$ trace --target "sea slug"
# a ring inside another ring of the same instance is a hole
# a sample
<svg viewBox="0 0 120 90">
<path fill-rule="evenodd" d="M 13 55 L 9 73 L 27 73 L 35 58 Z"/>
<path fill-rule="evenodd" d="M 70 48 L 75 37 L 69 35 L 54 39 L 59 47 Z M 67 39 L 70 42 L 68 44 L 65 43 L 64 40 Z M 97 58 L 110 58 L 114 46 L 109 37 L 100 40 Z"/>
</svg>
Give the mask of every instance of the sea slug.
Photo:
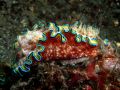
<svg viewBox="0 0 120 90">
<path fill-rule="evenodd" d="M 68 25 L 70 24 L 58 25 L 55 23 L 50 22 L 48 26 L 44 31 L 41 29 L 31 31 L 27 31 L 26 34 L 18 36 L 18 42 L 16 43 L 17 47 L 21 48 L 17 55 L 18 62 L 18 66 L 13 69 L 14 74 L 18 75 L 19 76 L 23 76 L 27 73 L 30 72 L 30 67 L 35 64 L 37 63 L 48 62 L 52 62 L 52 61 L 56 62 L 60 62 L 64 65 L 70 64 L 70 65 L 79 63 L 84 62 L 86 62 L 86 67 L 85 71 L 87 75 L 88 78 L 86 79 L 95 80 L 97 83 L 98 81 L 98 86 L 100 89 L 101 90 L 106 90 L 105 83 L 105 81 L 109 74 L 110 77 L 110 73 L 113 69 L 119 70 L 120 64 L 116 64 L 118 60 L 115 55 L 113 51 L 110 46 L 110 43 L 108 39 L 102 40 L 100 39 L 99 34 L 99 29 L 92 26 L 86 25 L 83 24 L 78 21 L 77 20 L 74 24 Z M 101 47 L 105 47 L 103 48 L 107 51 L 103 53 L 105 54 L 101 54 Z M 100 75 L 104 75 L 104 77 L 102 76 Z M 113 88 L 114 87 L 110 86 L 108 87 L 112 87 Z M 100 56 L 101 58 L 101 59 L 99 58 Z"/>
</svg>

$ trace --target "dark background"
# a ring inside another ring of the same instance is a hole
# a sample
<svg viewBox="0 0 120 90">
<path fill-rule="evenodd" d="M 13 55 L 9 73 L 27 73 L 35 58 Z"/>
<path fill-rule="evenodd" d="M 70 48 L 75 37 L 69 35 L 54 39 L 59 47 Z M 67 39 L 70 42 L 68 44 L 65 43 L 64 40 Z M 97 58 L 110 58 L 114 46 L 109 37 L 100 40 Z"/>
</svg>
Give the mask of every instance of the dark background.
<svg viewBox="0 0 120 90">
<path fill-rule="evenodd" d="M 86 24 L 88 24 L 93 25 L 101 29 L 100 35 L 102 39 L 107 38 L 112 42 L 115 43 L 119 43 L 120 41 L 120 1 L 118 0 L 0 0 L 0 67 L 2 67 L 7 64 L 9 66 L 11 66 L 15 56 L 16 51 L 14 49 L 13 45 L 16 40 L 17 35 L 18 35 L 22 32 L 24 27 L 26 27 L 30 29 L 32 28 L 32 26 L 40 20 L 45 20 L 46 22 L 53 21 L 59 21 L 57 22 L 64 20 L 64 22 L 69 22 L 71 23 L 75 21 L 80 19 L 82 21 Z M 3 74 L 2 69 L 0 69 L 0 78 Z"/>
</svg>

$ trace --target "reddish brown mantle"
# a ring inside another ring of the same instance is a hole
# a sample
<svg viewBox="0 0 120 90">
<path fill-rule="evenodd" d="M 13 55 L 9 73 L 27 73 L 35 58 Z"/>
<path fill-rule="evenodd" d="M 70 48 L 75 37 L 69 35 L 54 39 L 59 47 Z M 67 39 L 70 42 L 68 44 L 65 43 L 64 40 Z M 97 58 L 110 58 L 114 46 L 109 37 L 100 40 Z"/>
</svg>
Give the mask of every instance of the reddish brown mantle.
<svg viewBox="0 0 120 90">
<path fill-rule="evenodd" d="M 98 47 L 92 46 L 91 46 L 87 43 L 83 42 L 77 43 L 75 40 L 75 35 L 74 35 L 70 33 L 69 32 L 65 33 L 64 34 L 67 39 L 67 42 L 63 43 L 62 44 L 61 39 L 59 35 L 58 36 L 53 38 L 51 37 L 50 36 L 50 32 L 46 33 L 47 40 L 44 42 L 40 41 L 39 43 L 45 47 L 45 51 L 43 52 L 42 53 L 42 58 L 45 60 L 51 61 L 52 60 L 66 60 L 75 59 L 83 57 L 95 57 L 97 56 L 99 52 Z"/>
</svg>

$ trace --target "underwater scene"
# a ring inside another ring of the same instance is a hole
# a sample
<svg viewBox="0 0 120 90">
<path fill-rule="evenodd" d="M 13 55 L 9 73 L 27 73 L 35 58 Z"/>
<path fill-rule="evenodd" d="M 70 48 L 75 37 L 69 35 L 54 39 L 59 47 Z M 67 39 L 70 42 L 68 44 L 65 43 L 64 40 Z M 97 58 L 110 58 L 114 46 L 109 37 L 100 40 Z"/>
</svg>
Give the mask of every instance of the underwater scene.
<svg viewBox="0 0 120 90">
<path fill-rule="evenodd" d="M 120 0 L 0 0 L 0 90 L 120 90 Z"/>
</svg>

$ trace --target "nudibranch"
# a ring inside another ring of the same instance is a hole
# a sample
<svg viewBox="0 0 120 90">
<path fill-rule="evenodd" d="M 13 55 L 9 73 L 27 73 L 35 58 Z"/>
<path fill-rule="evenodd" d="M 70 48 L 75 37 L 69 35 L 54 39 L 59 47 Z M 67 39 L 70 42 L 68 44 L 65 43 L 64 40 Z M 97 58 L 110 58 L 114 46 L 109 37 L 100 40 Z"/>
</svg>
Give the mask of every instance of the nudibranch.
<svg viewBox="0 0 120 90">
<path fill-rule="evenodd" d="M 18 54 L 19 62 L 18 66 L 13 70 L 15 74 L 22 76 L 25 75 L 23 74 L 30 71 L 30 66 L 36 62 L 49 61 L 62 61 L 65 63 L 75 63 L 82 62 L 86 60 L 89 60 L 89 63 L 92 59 L 90 58 L 94 58 L 100 54 L 99 49 L 99 41 L 98 37 L 97 37 L 99 33 L 99 29 L 96 28 L 91 26 L 87 26 L 82 24 L 77 21 L 72 25 L 65 24 L 60 26 L 61 25 L 57 25 L 54 23 L 49 23 L 49 24 L 48 28 L 44 31 L 40 30 L 27 31 L 27 33 L 23 35 L 18 36 L 18 40 L 17 44 L 21 49 L 21 50 Z M 104 40 L 106 46 L 108 44 L 108 40 L 106 39 Z"/>
</svg>

